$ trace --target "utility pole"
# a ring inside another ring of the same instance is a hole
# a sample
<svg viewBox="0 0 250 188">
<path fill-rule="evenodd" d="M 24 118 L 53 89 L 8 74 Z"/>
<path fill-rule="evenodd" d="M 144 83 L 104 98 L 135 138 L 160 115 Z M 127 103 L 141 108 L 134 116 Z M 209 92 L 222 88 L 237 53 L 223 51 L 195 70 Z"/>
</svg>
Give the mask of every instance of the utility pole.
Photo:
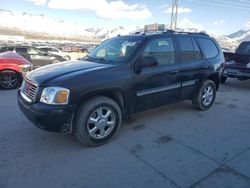
<svg viewBox="0 0 250 188">
<path fill-rule="evenodd" d="M 178 8 L 178 0 L 173 0 L 172 5 L 171 21 L 170 25 L 170 29 L 175 30 L 177 25 Z"/>
</svg>

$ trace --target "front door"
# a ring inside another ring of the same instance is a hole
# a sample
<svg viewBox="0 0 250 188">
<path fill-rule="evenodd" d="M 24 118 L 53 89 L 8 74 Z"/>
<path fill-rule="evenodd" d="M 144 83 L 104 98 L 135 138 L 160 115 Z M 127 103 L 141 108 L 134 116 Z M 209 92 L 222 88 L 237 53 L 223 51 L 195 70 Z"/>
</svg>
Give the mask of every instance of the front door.
<svg viewBox="0 0 250 188">
<path fill-rule="evenodd" d="M 35 48 L 31 47 L 29 48 L 28 49 L 28 53 L 30 56 L 31 61 L 35 67 L 43 66 L 51 63 L 51 57 L 49 55 L 45 55 L 45 53 L 43 53 L 39 50 Z"/>
<path fill-rule="evenodd" d="M 159 106 L 177 101 L 179 97 L 181 85 L 181 81 L 179 77 L 179 73 L 180 67 L 177 60 L 176 52 L 174 42 L 172 37 L 156 38 L 150 40 L 141 55 L 141 59 L 152 59 L 152 61 L 156 61 L 156 65 L 152 66 L 142 66 L 140 73 L 135 74 L 134 79 L 134 83 L 135 99 L 135 112 L 137 112 L 150 108 Z"/>
</svg>

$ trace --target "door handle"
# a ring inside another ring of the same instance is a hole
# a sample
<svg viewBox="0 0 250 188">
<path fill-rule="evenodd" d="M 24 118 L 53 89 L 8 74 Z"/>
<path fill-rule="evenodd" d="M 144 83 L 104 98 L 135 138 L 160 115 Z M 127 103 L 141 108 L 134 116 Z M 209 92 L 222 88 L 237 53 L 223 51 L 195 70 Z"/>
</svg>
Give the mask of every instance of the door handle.
<svg viewBox="0 0 250 188">
<path fill-rule="evenodd" d="M 169 74 L 175 74 L 179 73 L 179 70 L 174 70 L 169 72 L 171 73 Z"/>
<path fill-rule="evenodd" d="M 209 68 L 209 65 L 205 65 L 201 67 L 204 68 L 206 69 Z"/>
</svg>

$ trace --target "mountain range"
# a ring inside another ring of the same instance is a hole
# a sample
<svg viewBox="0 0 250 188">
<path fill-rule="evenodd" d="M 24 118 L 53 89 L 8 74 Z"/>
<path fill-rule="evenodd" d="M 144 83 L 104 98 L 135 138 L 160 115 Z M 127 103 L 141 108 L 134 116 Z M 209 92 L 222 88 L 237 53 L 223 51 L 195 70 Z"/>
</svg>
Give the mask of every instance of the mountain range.
<svg viewBox="0 0 250 188">
<path fill-rule="evenodd" d="M 54 19 L 42 14 L 19 13 L 11 11 L 0 9 L 0 17 L 3 19 L 0 19 L 0 35 L 6 34 L 9 35 L 15 35 L 34 36 L 38 35 L 38 38 L 43 38 L 43 36 L 50 36 L 46 38 L 50 38 L 57 37 L 62 38 L 73 38 L 93 40 L 101 40 L 115 36 L 119 35 L 125 35 L 140 30 L 144 29 L 140 27 L 122 27 L 124 26 L 110 28 L 96 27 L 87 27 L 74 22 L 74 24 L 60 20 Z M 225 36 L 218 35 L 214 33 L 207 33 L 218 41 L 222 47 L 234 49 L 241 41 L 250 40 L 250 29 L 248 30 L 240 30 L 236 32 L 229 35 Z M 195 32 L 200 30 L 196 28 L 181 28 L 182 31 Z M 201 32 L 206 32 L 205 30 Z"/>
</svg>

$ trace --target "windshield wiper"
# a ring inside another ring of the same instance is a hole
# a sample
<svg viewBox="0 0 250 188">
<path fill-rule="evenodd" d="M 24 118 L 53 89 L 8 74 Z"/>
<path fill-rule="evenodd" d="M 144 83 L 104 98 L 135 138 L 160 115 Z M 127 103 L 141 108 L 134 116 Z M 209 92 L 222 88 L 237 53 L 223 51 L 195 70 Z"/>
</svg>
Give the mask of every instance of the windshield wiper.
<svg viewBox="0 0 250 188">
<path fill-rule="evenodd" d="M 94 57 L 86 56 L 84 59 L 84 60 L 96 62 L 96 61 L 99 62 L 112 63 L 116 62 L 115 61 L 103 58 Z"/>
</svg>

